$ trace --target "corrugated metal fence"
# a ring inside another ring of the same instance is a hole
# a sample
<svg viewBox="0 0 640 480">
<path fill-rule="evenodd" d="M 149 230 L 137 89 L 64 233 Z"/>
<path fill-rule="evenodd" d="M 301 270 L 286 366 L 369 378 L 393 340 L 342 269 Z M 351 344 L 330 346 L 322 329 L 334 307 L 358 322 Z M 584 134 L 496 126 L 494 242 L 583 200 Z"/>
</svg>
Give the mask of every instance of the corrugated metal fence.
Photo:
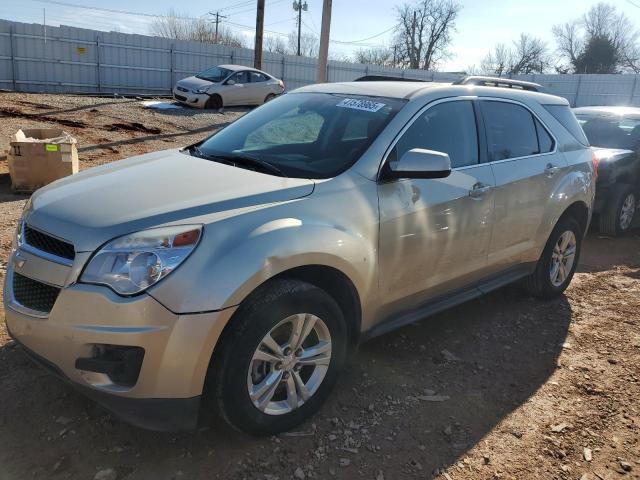
<svg viewBox="0 0 640 480">
<path fill-rule="evenodd" d="M 178 41 L 149 36 L 97 31 L 64 26 L 53 27 L 0 20 L 0 88 L 22 91 L 168 94 L 176 81 L 215 64 L 232 63 L 251 66 L 253 62 L 253 50 L 187 41 Z M 573 106 L 594 105 L 629 105 L 640 106 L 640 75 L 522 75 L 515 78 L 537 82 L 545 86 L 549 92 L 567 98 Z M 331 82 L 352 80 L 363 75 L 385 74 L 419 79 L 448 82 L 459 79 L 457 74 L 391 68 L 343 62 L 329 61 L 328 78 Z M 276 54 L 264 52 L 263 69 L 284 80 L 289 90 L 315 81 L 316 59 Z"/>
</svg>

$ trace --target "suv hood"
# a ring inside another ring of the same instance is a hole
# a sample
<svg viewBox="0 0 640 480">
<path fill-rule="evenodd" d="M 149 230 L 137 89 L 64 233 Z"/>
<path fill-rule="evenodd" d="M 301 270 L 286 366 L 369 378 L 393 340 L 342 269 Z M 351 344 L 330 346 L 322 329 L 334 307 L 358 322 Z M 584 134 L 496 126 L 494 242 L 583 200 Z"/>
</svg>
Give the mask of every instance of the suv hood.
<svg viewBox="0 0 640 480">
<path fill-rule="evenodd" d="M 168 150 L 139 156 L 90 169 L 55 182 L 39 190 L 33 195 L 30 208 L 25 217 L 29 224 L 48 233 L 74 243 L 77 252 L 92 251 L 114 237 L 168 223 L 186 223 L 204 215 L 231 215 L 231 211 L 297 199 L 311 194 L 315 184 L 312 180 L 279 177 L 239 168 L 188 155 L 177 150 Z"/>
<path fill-rule="evenodd" d="M 199 89 L 208 87 L 214 84 L 212 81 L 199 78 L 195 76 L 191 76 L 181 80 L 177 82 L 177 85 L 192 91 L 198 90 Z"/>
</svg>

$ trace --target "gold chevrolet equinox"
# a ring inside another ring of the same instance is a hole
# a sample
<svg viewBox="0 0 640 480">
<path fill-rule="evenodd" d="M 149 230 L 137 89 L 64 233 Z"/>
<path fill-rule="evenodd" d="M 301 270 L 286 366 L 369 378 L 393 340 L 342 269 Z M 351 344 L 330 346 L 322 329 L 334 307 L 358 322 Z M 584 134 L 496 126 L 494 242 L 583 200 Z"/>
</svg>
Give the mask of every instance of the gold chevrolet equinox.
<svg viewBox="0 0 640 480">
<path fill-rule="evenodd" d="M 256 109 L 196 145 L 142 155 L 84 171 L 38 190 L 27 204 L 17 229 L 4 287 L 7 331 L 33 359 L 130 423 L 156 430 L 195 429 L 202 409 L 213 409 L 235 428 L 253 434 L 270 434 L 289 429 L 313 415 L 326 399 L 350 353 L 361 342 L 518 280 L 536 297 L 560 296 L 570 283 L 578 262 L 582 240 L 590 221 L 597 164 L 566 100 L 540 92 L 537 85 L 514 81 L 469 78 L 456 84 L 397 81 L 366 81 L 313 85 L 290 92 Z"/>
</svg>

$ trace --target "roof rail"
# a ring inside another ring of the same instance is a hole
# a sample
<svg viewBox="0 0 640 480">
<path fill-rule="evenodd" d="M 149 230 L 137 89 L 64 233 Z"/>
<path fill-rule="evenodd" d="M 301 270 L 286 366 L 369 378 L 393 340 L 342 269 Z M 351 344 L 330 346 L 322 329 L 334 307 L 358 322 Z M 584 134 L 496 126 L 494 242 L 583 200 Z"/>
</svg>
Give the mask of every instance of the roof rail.
<svg viewBox="0 0 640 480">
<path fill-rule="evenodd" d="M 416 82 L 429 82 L 430 80 L 415 79 L 411 78 L 390 76 L 384 75 L 366 75 L 355 79 L 354 81 L 358 82 L 365 81 L 395 81 Z"/>
<path fill-rule="evenodd" d="M 482 76 L 468 76 L 452 83 L 455 85 L 472 85 L 496 87 L 518 89 L 530 91 L 543 92 L 545 91 L 544 87 L 539 84 L 525 81 L 494 77 Z"/>
</svg>

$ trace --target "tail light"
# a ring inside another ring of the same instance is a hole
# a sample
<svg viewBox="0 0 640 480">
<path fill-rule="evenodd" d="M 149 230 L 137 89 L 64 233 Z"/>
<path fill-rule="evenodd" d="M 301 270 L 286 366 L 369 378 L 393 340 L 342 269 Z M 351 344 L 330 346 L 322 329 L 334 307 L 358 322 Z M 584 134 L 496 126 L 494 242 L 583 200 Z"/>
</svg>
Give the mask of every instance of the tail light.
<svg viewBox="0 0 640 480">
<path fill-rule="evenodd" d="M 284 93 L 285 87 L 285 85 L 283 81 L 281 80 L 278 81 L 280 87 Z"/>
<path fill-rule="evenodd" d="M 594 175 L 594 179 L 596 179 L 598 178 L 598 174 L 599 162 L 598 157 L 597 157 L 595 152 L 593 152 L 592 155 L 592 162 Z"/>
</svg>

